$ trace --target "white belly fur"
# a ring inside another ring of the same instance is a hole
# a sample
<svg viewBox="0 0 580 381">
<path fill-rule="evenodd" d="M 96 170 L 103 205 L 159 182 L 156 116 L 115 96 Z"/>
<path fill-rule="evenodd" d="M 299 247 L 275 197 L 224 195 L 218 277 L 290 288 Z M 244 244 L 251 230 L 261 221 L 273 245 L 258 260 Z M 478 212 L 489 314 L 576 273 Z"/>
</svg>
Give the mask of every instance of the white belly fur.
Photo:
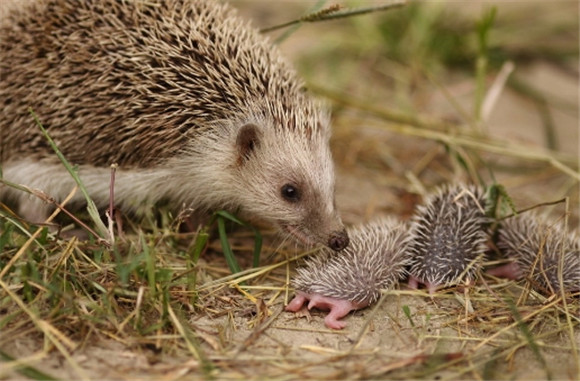
<svg viewBox="0 0 580 381">
<path fill-rule="evenodd" d="M 121 169 L 116 170 L 114 188 L 115 205 L 126 211 L 134 212 L 144 205 L 155 203 L 163 196 L 173 193 L 177 193 L 171 180 L 172 176 L 167 169 L 156 168 L 152 169 L 125 170 Z M 42 191 L 60 203 L 77 184 L 61 163 L 51 163 L 28 160 L 20 160 L 2 164 L 3 178 L 8 181 Z M 88 166 L 79 166 L 78 172 L 82 182 L 93 200 L 99 209 L 108 207 L 109 203 L 111 178 L 111 169 Z M 24 218 L 32 222 L 42 222 L 53 207 L 34 195 L 0 184 L 0 199 L 8 198 L 16 201 L 19 206 L 18 213 Z M 81 202 L 85 201 L 82 193 L 78 189 L 70 202 Z"/>
</svg>

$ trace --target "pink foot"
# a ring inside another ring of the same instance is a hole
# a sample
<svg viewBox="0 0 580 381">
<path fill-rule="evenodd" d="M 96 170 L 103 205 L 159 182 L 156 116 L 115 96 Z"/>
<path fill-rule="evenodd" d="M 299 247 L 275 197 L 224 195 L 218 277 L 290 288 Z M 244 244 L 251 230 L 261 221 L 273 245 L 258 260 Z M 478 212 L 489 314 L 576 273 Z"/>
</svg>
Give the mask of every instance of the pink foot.
<svg viewBox="0 0 580 381">
<path fill-rule="evenodd" d="M 286 311 L 293 312 L 297 312 L 301 309 L 303 305 L 307 300 L 307 298 L 304 293 L 298 291 L 296 295 L 293 299 L 285 308 Z"/>
<path fill-rule="evenodd" d="M 486 271 L 487 273 L 493 276 L 507 278 L 512 280 L 516 280 L 522 277 L 520 266 L 516 262 L 512 262 Z"/>
<path fill-rule="evenodd" d="M 416 277 L 410 274 L 408 282 L 408 287 L 415 290 L 418 289 L 420 284 L 422 284 L 426 286 L 428 291 L 430 295 L 433 295 L 437 289 L 439 285 L 434 283 L 431 283 L 427 281 L 423 281 Z"/>
<path fill-rule="evenodd" d="M 341 329 L 348 325 L 344 322 L 338 320 L 345 316 L 351 311 L 362 308 L 366 306 L 366 304 L 360 304 L 345 300 L 328 297 L 317 294 L 311 294 L 300 291 L 297 291 L 294 299 L 285 307 L 286 311 L 296 312 L 300 310 L 306 301 L 309 301 L 307 306 L 308 310 L 315 308 L 322 310 L 328 310 L 330 311 L 324 320 L 327 327 L 334 329 Z"/>
<path fill-rule="evenodd" d="M 410 274 L 408 282 L 408 286 L 410 289 L 417 290 L 419 287 L 420 281 L 415 276 L 411 275 Z"/>
</svg>

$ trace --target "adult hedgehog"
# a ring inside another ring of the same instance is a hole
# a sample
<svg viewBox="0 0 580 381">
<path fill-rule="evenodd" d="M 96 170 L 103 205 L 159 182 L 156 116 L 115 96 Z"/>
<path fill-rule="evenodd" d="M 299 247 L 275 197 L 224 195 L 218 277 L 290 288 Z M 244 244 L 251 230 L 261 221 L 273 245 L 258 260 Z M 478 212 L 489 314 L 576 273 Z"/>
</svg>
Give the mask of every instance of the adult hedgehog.
<svg viewBox="0 0 580 381">
<path fill-rule="evenodd" d="M 75 185 L 39 131 L 28 110 L 32 107 L 66 158 L 78 167 L 80 176 L 95 202 L 103 208 L 109 202 L 109 165 L 119 163 L 115 186 L 115 200 L 123 210 L 135 210 L 141 205 L 167 199 L 177 206 L 185 204 L 204 209 L 227 209 L 270 222 L 307 244 L 322 243 L 337 251 L 348 246 L 348 237 L 334 204 L 334 171 L 328 144 L 330 134 L 328 114 L 304 93 L 304 86 L 273 46 L 226 5 L 213 1 L 187 0 L 35 0 L 32 4 L 19 6 L 0 23 L 0 65 L 0 161 L 5 179 L 44 190 L 59 201 Z M 48 207 L 22 193 L 3 187 L 0 194 L 16 200 L 24 217 L 38 221 L 47 215 Z"/>
</svg>

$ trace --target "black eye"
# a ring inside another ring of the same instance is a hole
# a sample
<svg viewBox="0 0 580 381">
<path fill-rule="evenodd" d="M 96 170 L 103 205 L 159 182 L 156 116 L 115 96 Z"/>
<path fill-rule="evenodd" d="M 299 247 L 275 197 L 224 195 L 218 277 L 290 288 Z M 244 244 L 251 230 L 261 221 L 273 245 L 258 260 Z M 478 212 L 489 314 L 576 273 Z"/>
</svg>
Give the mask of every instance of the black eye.
<svg viewBox="0 0 580 381">
<path fill-rule="evenodd" d="M 289 202 L 296 202 L 300 200 L 300 193 L 296 186 L 289 184 L 285 184 L 281 189 L 281 194 L 284 199 Z"/>
</svg>

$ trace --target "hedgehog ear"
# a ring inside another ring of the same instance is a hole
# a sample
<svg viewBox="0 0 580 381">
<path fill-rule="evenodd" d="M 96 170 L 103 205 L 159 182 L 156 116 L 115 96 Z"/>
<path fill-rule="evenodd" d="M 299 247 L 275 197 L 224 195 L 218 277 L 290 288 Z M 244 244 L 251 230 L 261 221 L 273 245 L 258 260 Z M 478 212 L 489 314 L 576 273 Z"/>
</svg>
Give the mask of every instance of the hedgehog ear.
<svg viewBox="0 0 580 381">
<path fill-rule="evenodd" d="M 249 123 L 241 127 L 238 133 L 236 141 L 236 145 L 238 152 L 238 164 L 243 164 L 249 158 L 256 148 L 258 148 L 260 144 L 260 133 L 258 127 L 254 124 Z"/>
</svg>

